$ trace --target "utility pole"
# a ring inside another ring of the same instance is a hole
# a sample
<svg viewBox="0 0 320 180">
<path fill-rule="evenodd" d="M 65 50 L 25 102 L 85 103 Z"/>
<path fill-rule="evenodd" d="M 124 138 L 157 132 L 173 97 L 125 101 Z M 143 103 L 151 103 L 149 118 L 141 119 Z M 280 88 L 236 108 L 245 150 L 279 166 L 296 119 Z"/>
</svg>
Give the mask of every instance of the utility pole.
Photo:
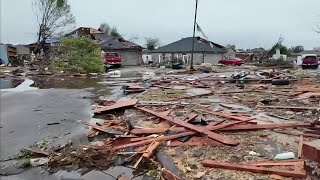
<svg viewBox="0 0 320 180">
<path fill-rule="evenodd" d="M 192 44 L 191 60 L 190 64 L 190 68 L 191 70 L 194 69 L 193 66 L 194 50 L 195 36 L 196 26 L 197 10 L 198 4 L 198 0 L 196 0 L 195 12 L 194 21 L 193 35 Z"/>
</svg>

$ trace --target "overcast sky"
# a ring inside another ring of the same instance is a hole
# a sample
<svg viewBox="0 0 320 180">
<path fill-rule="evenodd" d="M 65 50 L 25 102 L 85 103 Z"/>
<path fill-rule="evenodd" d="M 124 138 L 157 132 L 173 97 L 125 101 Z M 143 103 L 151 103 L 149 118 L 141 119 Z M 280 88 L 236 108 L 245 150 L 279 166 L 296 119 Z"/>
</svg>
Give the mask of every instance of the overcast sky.
<svg viewBox="0 0 320 180">
<path fill-rule="evenodd" d="M 307 49 L 320 46 L 320 34 L 316 34 L 313 30 L 320 21 L 320 0 L 206 0 L 199 0 L 198 13 L 198 23 L 211 41 L 224 45 L 229 44 L 235 44 L 237 48 L 248 48 L 261 47 L 268 48 L 274 44 L 278 39 L 281 34 L 284 38 L 284 44 L 288 46 L 297 45 L 302 45 Z M 69 0 L 72 8 L 72 12 L 76 18 L 76 27 L 94 27 L 98 28 L 101 22 L 106 22 L 117 27 L 120 32 L 125 38 L 129 39 L 136 36 L 140 38 L 136 42 L 144 46 L 144 41 L 145 37 L 158 37 L 163 45 L 180 39 L 184 37 L 192 36 L 195 0 Z M 30 43 L 36 40 L 36 22 L 32 8 L 32 0 L 0 0 L 1 6 L 1 42 L 14 44 L 23 43 Z"/>
</svg>

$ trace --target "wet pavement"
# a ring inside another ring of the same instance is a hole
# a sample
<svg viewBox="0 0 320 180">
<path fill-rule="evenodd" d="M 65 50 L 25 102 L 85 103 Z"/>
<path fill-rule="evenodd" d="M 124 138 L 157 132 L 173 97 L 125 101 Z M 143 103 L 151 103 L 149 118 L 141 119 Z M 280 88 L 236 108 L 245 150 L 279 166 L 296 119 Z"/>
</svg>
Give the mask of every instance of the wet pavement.
<svg viewBox="0 0 320 180">
<path fill-rule="evenodd" d="M 54 141 L 59 141 L 71 136 L 71 132 L 76 133 L 80 127 L 78 120 L 91 118 L 90 108 L 91 108 L 89 99 L 83 99 L 91 94 L 84 90 L 47 89 L 34 89 L 23 91 L 11 91 L 8 88 L 8 91 L 1 91 L 1 160 L 7 159 L 18 153 L 22 148 L 26 148 L 31 145 L 43 140 Z M 59 123 L 55 125 L 47 125 L 52 123 Z"/>
<path fill-rule="evenodd" d="M 97 78 L 93 77 L 38 77 L 32 77 L 32 79 L 18 79 L 2 78 L 0 83 L 1 111 L 1 121 L 0 140 L 1 160 L 0 179 L 31 179 L 35 180 L 40 179 L 115 179 L 106 172 L 97 171 L 93 171 L 89 173 L 79 174 L 75 171 L 60 171 L 55 174 L 50 174 L 44 169 L 40 168 L 22 169 L 17 167 L 19 161 L 9 159 L 18 154 L 21 150 L 42 141 L 49 141 L 49 147 L 65 143 L 70 140 L 74 143 L 81 144 L 88 142 L 86 134 L 88 130 L 86 125 L 80 123 L 80 120 L 87 120 L 92 118 L 91 110 L 92 98 L 107 98 L 113 100 L 117 100 L 125 96 L 121 90 L 121 86 L 133 80 L 140 79 L 142 77 L 123 77 L 118 79 L 101 77 Z M 127 171 L 118 170 L 113 173 L 120 174 Z M 114 84 L 105 83 L 103 82 L 111 82 Z M 128 175 L 132 176 L 131 170 Z M 142 179 L 142 175 L 141 177 L 135 179 Z"/>
</svg>

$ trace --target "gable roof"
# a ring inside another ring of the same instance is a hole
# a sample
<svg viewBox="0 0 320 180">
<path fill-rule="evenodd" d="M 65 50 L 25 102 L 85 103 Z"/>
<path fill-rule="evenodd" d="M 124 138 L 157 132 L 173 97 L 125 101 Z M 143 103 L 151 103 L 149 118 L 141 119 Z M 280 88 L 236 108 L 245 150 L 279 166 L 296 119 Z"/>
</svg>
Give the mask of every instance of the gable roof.
<svg viewBox="0 0 320 180">
<path fill-rule="evenodd" d="M 188 37 L 164 46 L 150 52 L 153 53 L 188 53 L 192 52 L 192 47 L 193 37 Z M 225 47 L 223 46 L 210 41 L 208 41 L 204 39 L 199 37 L 195 37 L 194 42 L 194 53 L 225 53 L 226 51 Z"/>
<path fill-rule="evenodd" d="M 141 51 L 144 48 L 139 45 L 132 42 L 126 40 L 122 38 L 112 38 L 100 43 L 100 45 L 101 49 L 106 50 L 139 50 Z"/>
<path fill-rule="evenodd" d="M 113 37 L 109 35 L 102 33 L 98 33 L 100 34 L 92 34 L 92 36 L 95 40 L 100 41 L 106 41 L 112 39 L 113 39 Z"/>
</svg>

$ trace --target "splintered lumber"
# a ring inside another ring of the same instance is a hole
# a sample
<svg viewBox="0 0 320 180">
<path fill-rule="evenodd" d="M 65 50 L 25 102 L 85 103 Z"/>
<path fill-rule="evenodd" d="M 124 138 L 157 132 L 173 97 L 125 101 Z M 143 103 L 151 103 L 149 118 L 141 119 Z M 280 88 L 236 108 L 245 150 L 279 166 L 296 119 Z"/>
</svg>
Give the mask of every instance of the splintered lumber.
<svg viewBox="0 0 320 180">
<path fill-rule="evenodd" d="M 161 169 L 161 174 L 164 179 L 167 180 L 180 180 L 182 179 L 176 176 L 171 172 L 167 170 L 164 168 Z"/>
<path fill-rule="evenodd" d="M 253 120 L 256 118 L 249 117 L 245 117 L 237 116 L 235 113 L 234 115 L 230 113 L 217 112 L 208 110 L 201 110 L 204 112 L 214 115 L 230 119 L 240 121 L 244 121 L 249 119 Z M 248 122 L 250 123 L 257 124 L 253 122 L 252 122 Z"/>
<path fill-rule="evenodd" d="M 288 170 L 284 170 L 272 168 L 259 167 L 251 165 L 240 164 L 230 163 L 226 163 L 210 160 L 205 160 L 203 161 L 202 162 L 203 166 L 213 168 L 220 168 L 232 170 L 247 171 L 256 173 L 269 174 L 274 174 L 282 176 L 297 178 L 305 178 L 306 176 L 306 172 L 298 170 L 294 170 L 292 171 Z"/>
<path fill-rule="evenodd" d="M 181 132 L 182 131 L 188 131 L 188 129 L 183 127 L 173 127 L 171 128 L 140 128 L 132 129 L 131 132 L 133 134 L 156 134 L 163 133 L 167 131 Z M 244 122 L 250 121 L 252 119 L 249 119 L 245 121 L 240 121 L 223 124 L 217 125 L 211 124 L 207 126 L 203 127 L 206 129 L 210 131 L 217 130 L 221 131 L 228 127 L 243 123 Z"/>
<path fill-rule="evenodd" d="M 269 129 L 282 129 L 293 128 L 304 127 L 306 128 L 313 127 L 313 125 L 308 123 L 302 123 L 298 124 L 296 123 L 276 124 L 268 124 L 248 125 L 236 125 L 241 123 L 243 123 L 239 121 L 231 123 L 218 125 L 209 125 L 204 128 L 206 128 L 210 130 L 229 131 L 251 131 Z M 132 129 L 131 132 L 133 134 L 137 134 L 135 135 L 142 134 L 156 134 L 163 133 L 169 130 L 172 131 L 179 132 L 183 131 L 187 131 L 187 129 L 182 127 L 174 127 L 172 128 L 140 128 Z"/>
<path fill-rule="evenodd" d="M 185 122 L 189 122 L 188 123 L 193 121 L 198 115 L 199 114 L 194 113 L 190 113 L 192 114 L 188 114 L 190 115 L 184 119 Z"/>
<path fill-rule="evenodd" d="M 208 124 L 211 126 L 215 126 L 220 124 L 226 121 L 227 120 L 219 120 L 221 121 L 216 121 Z"/>
<path fill-rule="evenodd" d="M 143 141 L 136 142 L 124 144 L 117 146 L 116 146 L 112 149 L 117 150 L 123 149 L 129 147 L 135 147 L 149 144 L 153 142 L 154 141 L 166 141 L 183 137 L 197 134 L 197 132 L 189 131 L 187 132 L 185 132 L 177 134 L 167 136 L 163 136 L 156 138 L 152 139 L 148 139 Z"/>
<path fill-rule="evenodd" d="M 300 135 L 299 141 L 298 152 L 298 158 L 301 158 L 302 156 L 302 148 L 304 139 L 303 135 Z"/>
<path fill-rule="evenodd" d="M 118 101 L 115 103 L 109 106 L 100 107 L 100 108 L 94 110 L 93 113 L 100 113 L 106 111 L 108 111 L 116 109 L 130 106 L 134 106 L 137 102 L 139 100 L 135 99 L 128 99 L 130 100 L 126 100 Z"/>
<path fill-rule="evenodd" d="M 205 145 L 214 146 L 212 147 L 222 145 L 222 143 L 220 143 L 211 139 L 207 137 L 198 137 L 194 136 L 185 142 L 181 142 L 177 140 L 172 140 L 167 142 L 167 146 L 173 147 L 182 146 L 203 146 Z"/>
<path fill-rule="evenodd" d="M 222 129 L 219 130 L 222 131 L 236 131 L 240 130 L 249 131 L 259 130 L 270 129 L 280 129 L 291 128 L 306 127 L 304 128 L 312 127 L 313 125 L 309 123 L 286 123 L 284 124 L 267 124 L 249 125 L 237 125 L 229 127 L 226 127 Z"/>
<path fill-rule="evenodd" d="M 140 110 L 151 114 L 166 120 L 173 123 L 195 131 L 201 133 L 205 134 L 212 139 L 227 145 L 232 145 L 234 146 L 239 144 L 238 142 L 232 139 L 228 138 L 216 133 L 212 132 L 209 130 L 205 128 L 193 125 L 184 121 L 176 119 L 166 116 L 164 116 L 156 112 L 146 109 L 147 108 L 135 107 Z"/>
<path fill-rule="evenodd" d="M 264 108 L 279 109 L 284 109 L 299 110 L 319 110 L 320 108 L 318 107 L 304 107 L 288 106 L 271 106 L 257 105 L 257 108 Z"/>
<path fill-rule="evenodd" d="M 133 134 L 137 134 L 135 135 L 142 134 L 159 134 L 163 133 L 167 131 L 172 131 L 176 132 L 187 131 L 187 129 L 182 127 L 174 127 L 170 128 L 138 128 L 132 129 L 130 132 Z"/>
<path fill-rule="evenodd" d="M 162 142 L 154 141 L 154 142 L 150 144 L 150 145 L 147 149 L 146 151 L 148 152 L 143 153 L 142 157 L 143 156 L 145 158 L 149 159 L 154 153 L 161 143 Z"/>
</svg>

